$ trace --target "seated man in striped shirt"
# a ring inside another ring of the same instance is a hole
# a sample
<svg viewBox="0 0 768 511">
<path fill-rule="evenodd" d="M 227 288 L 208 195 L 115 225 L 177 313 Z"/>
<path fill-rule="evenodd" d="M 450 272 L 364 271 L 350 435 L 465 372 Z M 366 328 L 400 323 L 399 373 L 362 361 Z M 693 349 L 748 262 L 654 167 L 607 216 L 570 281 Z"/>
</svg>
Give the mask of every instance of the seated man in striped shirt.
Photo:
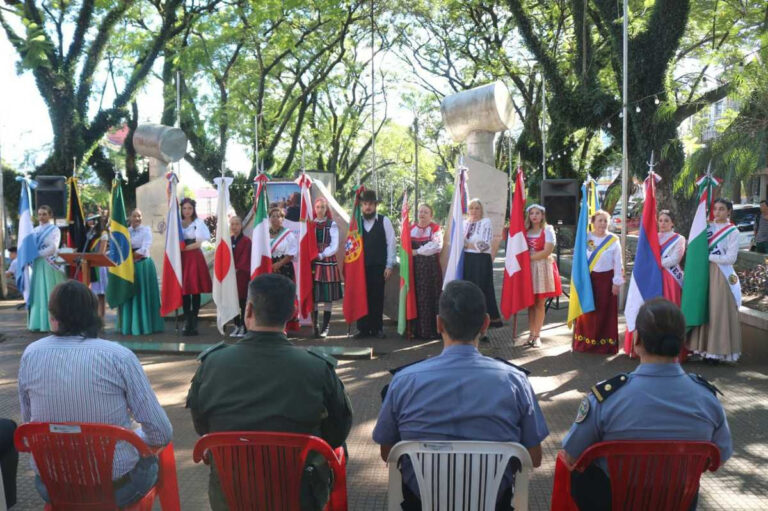
<svg viewBox="0 0 768 511">
<path fill-rule="evenodd" d="M 110 424 L 133 429 L 150 446 L 163 446 L 171 441 L 172 425 L 156 397 L 137 357 L 129 350 L 113 342 L 97 338 L 102 325 L 95 295 L 79 281 L 70 280 L 57 285 L 51 293 L 49 301 L 50 326 L 53 334 L 30 344 L 23 353 L 20 364 L 18 382 L 22 422 L 85 422 Z M 158 466 L 156 457 L 140 458 L 133 447 L 124 443 L 117 443 L 115 450 L 112 475 L 117 506 L 122 507 L 139 500 L 157 481 Z M 47 491 L 40 477 L 36 476 L 36 486 L 43 499 L 49 501 Z"/>
</svg>

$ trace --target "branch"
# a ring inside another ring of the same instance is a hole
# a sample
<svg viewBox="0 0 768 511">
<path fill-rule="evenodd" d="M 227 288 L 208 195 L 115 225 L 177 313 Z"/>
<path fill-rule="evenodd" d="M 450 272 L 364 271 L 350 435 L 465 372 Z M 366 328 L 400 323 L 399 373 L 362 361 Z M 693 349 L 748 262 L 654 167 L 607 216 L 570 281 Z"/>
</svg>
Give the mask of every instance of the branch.
<svg viewBox="0 0 768 511">
<path fill-rule="evenodd" d="M 705 93 L 695 100 L 679 105 L 673 115 L 673 119 L 676 125 L 679 125 L 686 119 L 700 111 L 707 106 L 726 97 L 732 88 L 732 84 L 729 82 L 720 86 Z"/>
<path fill-rule="evenodd" d="M 69 69 L 71 68 L 73 61 L 77 60 L 81 54 L 85 39 L 85 35 L 90 27 L 95 4 L 95 0 L 84 0 L 77 18 L 72 40 L 64 60 L 64 68 Z M 64 2 L 62 2 L 62 11 L 64 8 Z"/>
</svg>

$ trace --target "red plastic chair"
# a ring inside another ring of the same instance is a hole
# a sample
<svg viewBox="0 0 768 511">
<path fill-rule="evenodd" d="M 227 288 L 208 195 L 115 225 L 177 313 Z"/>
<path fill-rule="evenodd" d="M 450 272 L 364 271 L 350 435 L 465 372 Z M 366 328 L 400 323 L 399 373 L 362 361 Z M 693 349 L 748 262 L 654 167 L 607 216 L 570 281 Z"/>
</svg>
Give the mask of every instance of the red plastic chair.
<svg viewBox="0 0 768 511">
<path fill-rule="evenodd" d="M 311 435 L 271 432 L 220 432 L 205 435 L 199 439 L 194 448 L 193 457 L 195 463 L 204 462 L 210 465 L 210 454 L 212 454 L 226 500 L 231 511 L 251 511 L 256 510 L 281 511 L 298 511 L 300 503 L 300 482 L 307 454 L 310 450 L 318 452 L 328 461 L 334 481 L 326 511 L 347 511 L 346 464 L 343 448 L 332 449 L 323 439 Z"/>
<path fill-rule="evenodd" d="M 116 442 L 123 441 L 132 445 L 142 457 L 157 454 L 159 463 L 158 482 L 141 500 L 123 509 L 133 511 L 151 511 L 155 498 L 159 497 L 162 511 L 180 511 L 180 505 L 174 451 L 172 443 L 154 452 L 131 430 L 113 425 L 89 423 L 47 423 L 33 422 L 19 426 L 15 433 L 15 446 L 19 452 L 31 452 L 40 476 L 48 491 L 51 502 L 45 506 L 46 511 L 99 511 L 116 509 L 112 479 L 113 458 Z"/>
<path fill-rule="evenodd" d="M 597 443 L 587 448 L 573 465 L 568 464 L 563 451 L 558 452 L 551 505 L 551 511 L 579 511 L 571 496 L 571 472 L 576 471 L 583 472 L 595 459 L 605 458 L 611 485 L 612 509 L 629 511 L 638 510 L 676 511 L 689 509 L 698 490 L 700 477 L 707 470 L 715 472 L 720 464 L 720 453 L 716 445 L 708 442 L 664 441 L 615 441 Z"/>
</svg>

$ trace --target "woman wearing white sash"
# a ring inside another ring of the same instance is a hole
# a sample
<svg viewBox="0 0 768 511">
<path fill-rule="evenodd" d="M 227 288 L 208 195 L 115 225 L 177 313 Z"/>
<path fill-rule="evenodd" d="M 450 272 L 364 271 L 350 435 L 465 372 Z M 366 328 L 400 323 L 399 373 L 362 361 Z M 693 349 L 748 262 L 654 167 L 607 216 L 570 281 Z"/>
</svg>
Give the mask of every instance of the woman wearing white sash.
<svg viewBox="0 0 768 511">
<path fill-rule="evenodd" d="M 65 275 L 53 262 L 57 253 L 61 238 L 60 229 L 55 226 L 52 209 L 46 205 L 42 205 L 37 209 L 38 224 L 33 231 L 38 252 L 38 256 L 33 264 L 29 302 L 28 323 L 28 330 L 45 332 L 50 331 L 48 305 L 49 294 L 55 286 L 66 279 Z"/>
<path fill-rule="evenodd" d="M 298 255 L 298 242 L 296 236 L 287 228 L 283 226 L 285 215 L 280 207 L 272 207 L 269 212 L 269 218 L 270 226 L 269 230 L 270 238 L 270 244 L 272 263 L 272 272 L 280 274 L 295 282 L 295 275 L 293 263 L 293 259 Z M 286 331 L 294 331 L 299 330 L 298 315 L 295 315 L 286 325 Z"/>
<path fill-rule="evenodd" d="M 679 307 L 681 302 L 683 279 L 683 271 L 680 265 L 685 253 L 686 245 L 686 238 L 674 231 L 674 219 L 672 213 L 668 210 L 660 210 L 658 217 L 658 223 L 659 231 L 658 235 L 661 252 L 661 263 L 664 270 L 662 276 L 663 292 L 663 296 L 670 301 L 674 303 Z"/>
<path fill-rule="evenodd" d="M 716 364 L 720 361 L 737 361 L 741 353 L 741 329 L 738 309 L 741 304 L 741 290 L 739 280 L 733 268 L 738 255 L 739 245 L 739 230 L 728 220 L 732 209 L 732 203 L 725 199 L 719 198 L 713 201 L 712 208 L 715 221 L 708 226 L 709 249 L 709 301 L 708 306 L 709 322 L 693 329 L 690 336 L 689 348 L 709 361 Z"/>
</svg>

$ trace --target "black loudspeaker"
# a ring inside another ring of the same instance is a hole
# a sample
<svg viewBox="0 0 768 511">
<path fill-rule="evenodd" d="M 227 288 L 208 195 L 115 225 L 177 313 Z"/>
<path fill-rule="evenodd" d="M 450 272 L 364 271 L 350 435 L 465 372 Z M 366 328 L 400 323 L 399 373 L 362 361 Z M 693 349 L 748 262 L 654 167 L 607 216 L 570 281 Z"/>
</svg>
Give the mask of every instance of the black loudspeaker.
<svg viewBox="0 0 768 511">
<path fill-rule="evenodd" d="M 580 188 L 578 179 L 547 179 L 542 182 L 541 189 L 542 204 L 546 209 L 546 215 L 547 223 L 554 226 L 562 225 L 567 226 L 575 226 L 578 219 L 578 208 Z"/>
<path fill-rule="evenodd" d="M 38 185 L 35 191 L 35 209 L 43 205 L 47 205 L 52 208 L 54 215 L 57 219 L 62 219 L 66 218 L 67 212 L 67 189 L 66 178 L 63 176 L 37 176 L 35 179 Z"/>
</svg>

